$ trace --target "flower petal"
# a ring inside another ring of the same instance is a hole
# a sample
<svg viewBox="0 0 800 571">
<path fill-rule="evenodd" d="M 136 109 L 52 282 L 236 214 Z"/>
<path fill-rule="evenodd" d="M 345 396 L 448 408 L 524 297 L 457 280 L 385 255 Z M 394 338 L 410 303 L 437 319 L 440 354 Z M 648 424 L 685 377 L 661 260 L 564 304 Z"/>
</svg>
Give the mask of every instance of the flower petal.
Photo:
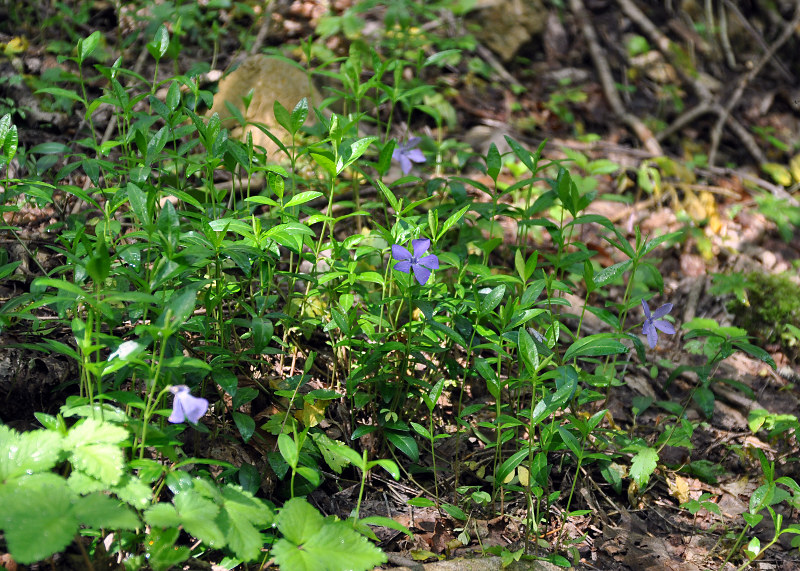
<svg viewBox="0 0 800 571">
<path fill-rule="evenodd" d="M 431 274 L 430 270 L 419 264 L 415 264 L 411 267 L 413 267 L 414 275 L 418 282 L 423 286 L 429 279 Z"/>
<path fill-rule="evenodd" d="M 173 410 L 171 414 L 168 418 L 169 423 L 181 423 L 185 421 L 185 413 L 182 406 L 181 401 L 176 396 L 173 403 Z"/>
<path fill-rule="evenodd" d="M 439 269 L 439 261 L 437 256 L 433 254 L 420 258 L 418 261 L 419 264 L 429 269 Z"/>
<path fill-rule="evenodd" d="M 646 333 L 649 346 L 652 348 L 656 347 L 658 337 L 656 329 L 654 327 L 650 327 Z"/>
<path fill-rule="evenodd" d="M 412 266 L 410 260 L 403 260 L 396 263 L 393 267 L 396 270 L 405 273 L 409 273 Z"/>
<path fill-rule="evenodd" d="M 658 319 L 666 315 L 671 311 L 673 307 L 673 303 L 668 303 L 663 305 L 654 311 L 652 315 L 653 320 Z"/>
<path fill-rule="evenodd" d="M 426 162 L 426 158 L 420 149 L 413 149 L 409 151 L 404 155 L 411 161 L 418 163 L 422 163 Z"/>
<path fill-rule="evenodd" d="M 406 150 L 410 150 L 417 146 L 421 141 L 421 137 L 410 137 L 404 147 Z"/>
<path fill-rule="evenodd" d="M 411 253 L 405 248 L 401 246 L 397 245 L 392 245 L 392 255 L 394 259 L 399 260 L 410 260 L 412 257 Z"/>
<path fill-rule="evenodd" d="M 168 420 L 173 423 L 180 423 L 187 420 L 195 425 L 203 415 L 207 412 L 209 405 L 208 401 L 204 398 L 191 396 L 188 386 L 182 385 L 174 388 L 175 395 L 173 405 L 173 411 Z"/>
<path fill-rule="evenodd" d="M 423 255 L 430 247 L 430 240 L 426 238 L 412 240 L 412 245 L 414 256 L 418 261 Z"/>
<path fill-rule="evenodd" d="M 400 154 L 399 159 L 401 170 L 405 176 L 410 172 L 412 168 L 412 163 L 404 152 Z"/>
<path fill-rule="evenodd" d="M 675 334 L 675 329 L 673 324 L 668 321 L 664 320 L 657 320 L 653 322 L 654 327 L 667 334 Z"/>
<path fill-rule="evenodd" d="M 642 299 L 641 302 L 643 309 L 646 320 L 651 318 L 651 313 L 648 305 L 644 299 Z"/>
</svg>

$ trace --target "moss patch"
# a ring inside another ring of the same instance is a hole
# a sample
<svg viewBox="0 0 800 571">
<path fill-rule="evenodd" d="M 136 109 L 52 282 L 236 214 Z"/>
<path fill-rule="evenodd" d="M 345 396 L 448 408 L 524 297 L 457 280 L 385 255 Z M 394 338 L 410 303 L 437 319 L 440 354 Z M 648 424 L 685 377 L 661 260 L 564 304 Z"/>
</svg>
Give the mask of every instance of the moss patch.
<svg viewBox="0 0 800 571">
<path fill-rule="evenodd" d="M 792 336 L 787 334 L 789 325 L 800 328 L 800 286 L 791 279 L 788 274 L 764 274 L 753 272 L 745 276 L 750 285 L 748 289 L 749 307 L 735 300 L 728 307 L 735 317 L 735 324 L 745 329 L 763 344 L 780 343 L 785 354 L 795 361 L 800 355 L 800 348 L 796 342 L 792 343 Z"/>
</svg>

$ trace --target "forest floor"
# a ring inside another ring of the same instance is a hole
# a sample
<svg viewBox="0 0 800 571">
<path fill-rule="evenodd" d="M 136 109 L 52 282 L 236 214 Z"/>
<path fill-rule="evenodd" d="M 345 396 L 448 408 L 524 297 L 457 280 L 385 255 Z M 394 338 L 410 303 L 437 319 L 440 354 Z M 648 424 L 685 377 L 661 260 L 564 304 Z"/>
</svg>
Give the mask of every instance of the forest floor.
<svg viewBox="0 0 800 571">
<path fill-rule="evenodd" d="M 747 5 L 729 45 L 687 26 L 687 14 L 651 2 L 645 17 L 631 10 L 631 1 L 572 2 L 548 12 L 548 31 L 523 46 L 512 61 L 501 63 L 484 48 L 473 53 L 490 70 L 491 80 L 465 71 L 465 63 L 442 71 L 439 85 L 446 85 L 457 119 L 446 135 L 484 153 L 492 141 L 505 152 L 504 134 L 534 149 L 546 138 L 545 158 L 610 159 L 622 170 L 597 177 L 600 197 L 590 208 L 626 228 L 640 227 L 644 235 L 692 228 L 682 247 L 665 250 L 658 264 L 664 279 L 665 299 L 674 302 L 676 325 L 698 318 L 711 318 L 722 326 L 745 326 L 729 307 L 730 299 L 712 288 L 712 274 L 738 272 L 797 275 L 800 256 L 800 225 L 763 206 L 771 200 L 796 208 L 798 179 L 778 185 L 781 176 L 800 176 L 800 81 L 798 13 Z M 594 469 L 581 472 L 572 509 L 589 509 L 584 515 L 566 518 L 555 507 L 544 539 L 575 557 L 578 569 L 735 569 L 725 558 L 739 531 L 753 491 L 762 484 L 762 469 L 752 451 L 759 448 L 775 463 L 776 475 L 800 480 L 800 450 L 794 429 L 771 438 L 768 432 L 751 430 L 752 410 L 764 410 L 773 415 L 798 415 L 800 370 L 797 347 L 762 337 L 753 342 L 766 349 L 778 368 L 739 353 L 723 362 L 711 387 L 714 396 L 711 416 L 690 405 L 686 417 L 696 425 L 689 448 L 663 449 L 660 467 L 645 490 L 613 490 Z M 418 569 L 499 569 L 501 559 L 431 563 L 436 558 L 474 557 L 493 545 L 511 551 L 522 547 L 524 504 L 518 497 L 484 512 L 475 509 L 466 525 L 433 508 L 410 508 L 405 501 L 420 494 L 416 482 L 397 483 L 377 472 L 371 476 L 361 515 L 391 516 L 414 532 L 413 539 L 388 529 L 378 534 L 391 567 Z M 34 427 L 33 411 L 56 412 L 70 390 L 61 388 L 78 374 L 76 362 L 25 348 L 26 331 L 6 330 L 0 348 L 0 419 L 21 429 Z M 682 402 L 698 380 L 691 372 L 678 373 L 667 383 L 670 370 L 700 362 L 680 335 L 662 337 L 653 357 L 659 368 L 631 359 L 623 386 L 614 388 L 606 405 L 614 424 L 648 438 L 657 436 L 663 412 L 654 406 L 634 417 L 631 404 L 642 400 Z M 54 141 L 68 144 L 87 128 L 80 111 L 70 115 L 29 109 L 20 125 L 20 139 L 27 147 Z M 296 42 L 315 28 L 322 3 L 298 2 L 283 4 L 265 40 L 266 47 Z M 309 498 L 323 513 L 347 517 L 355 505 L 359 482 L 330 474 L 330 480 Z M 198 453 L 221 460 L 261 464 L 274 440 L 196 442 Z M 52 209 L 30 207 L 14 216 L 19 235 L 32 250 L 51 240 L 43 229 L 59 215 Z M 55 30 L 34 37 L 13 63 L 33 75 L 58 67 L 47 43 L 59 39 Z M 800 554 L 787 533 L 752 568 L 800 570 Z M 460 469 L 460 484 L 480 482 L 479 471 L 490 460 L 474 437 L 461 442 L 469 462 L 444 467 L 442 475 Z M 235 37 L 222 37 L 213 70 L 224 71 L 242 49 Z M 113 15 L 98 4 L 91 27 L 108 33 L 111 46 L 117 29 Z M 684 68 L 659 41 L 673 41 L 694 50 L 693 69 Z M 641 176 L 648 166 L 660 170 L 661 186 L 659 193 L 642 191 Z M 649 40 L 648 61 L 632 57 L 627 50 L 633 34 Z M 693 514 L 679 506 L 705 493 L 720 513 L 702 509 Z M 603 266 L 619 262 L 600 239 L 587 235 L 582 240 L 598 250 Z M 209 50 L 184 46 L 180 67 L 209 59 Z M 555 465 L 551 475 L 557 489 L 569 491 L 574 473 Z M 24 105 L 39 106 L 7 81 L 0 93 Z M 26 283 L 0 281 L 0 301 L 12 299 Z M 769 516 L 752 532 L 764 544 L 772 539 Z M 797 510 L 783 502 L 777 506 L 787 522 L 800 523 Z M 441 460 L 454 457 L 455 438 L 436 451 Z M 1 241 L 15 260 L 18 241 L 4 233 Z M 0 62 L 3 79 L 16 74 L 9 56 Z M 414 116 L 414 131 L 434 133 L 422 117 Z M 476 386 L 466 406 L 490 398 Z M 760 164 L 788 165 L 772 178 Z M 332 50 L 343 50 L 344 39 L 335 35 L 327 41 Z M 611 104 L 604 78 L 609 74 L 617 96 Z M 55 329 L 52 338 L 68 342 L 71 332 Z M 544 564 L 514 563 L 509 569 L 544 568 Z M 366 22 L 381 23 L 380 10 L 366 14 Z M 149 59 L 139 73 L 150 78 L 155 71 Z M 587 317 L 586 330 L 601 330 L 602 324 Z M 44 270 L 62 262 L 39 257 Z M 471 542 L 465 546 L 457 539 L 465 527 Z M 17 36 L 0 27 L 3 43 Z M 445 17 L 429 34 L 446 29 Z M 39 270 L 30 264 L 28 284 Z M 446 490 L 453 476 L 440 482 Z"/>
</svg>

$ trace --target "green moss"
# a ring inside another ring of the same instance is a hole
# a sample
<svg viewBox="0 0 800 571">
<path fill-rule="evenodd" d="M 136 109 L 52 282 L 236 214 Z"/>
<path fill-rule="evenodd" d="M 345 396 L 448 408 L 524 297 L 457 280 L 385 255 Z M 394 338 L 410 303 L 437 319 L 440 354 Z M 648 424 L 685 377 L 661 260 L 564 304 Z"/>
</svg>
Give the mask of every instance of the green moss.
<svg viewBox="0 0 800 571">
<path fill-rule="evenodd" d="M 788 274 L 764 274 L 753 272 L 747 274 L 749 307 L 738 301 L 733 301 L 729 307 L 735 317 L 735 324 L 745 329 L 763 344 L 780 343 L 785 353 L 793 359 L 799 357 L 797 345 L 790 343 L 786 325 L 800 326 L 800 286 L 791 279 Z"/>
</svg>

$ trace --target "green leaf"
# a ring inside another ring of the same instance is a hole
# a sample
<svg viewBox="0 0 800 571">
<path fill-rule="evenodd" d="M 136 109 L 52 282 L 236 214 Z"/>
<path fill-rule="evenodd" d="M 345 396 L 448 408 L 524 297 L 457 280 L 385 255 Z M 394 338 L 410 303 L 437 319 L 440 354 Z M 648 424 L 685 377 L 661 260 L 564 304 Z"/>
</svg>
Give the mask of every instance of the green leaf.
<svg viewBox="0 0 800 571">
<path fill-rule="evenodd" d="M 493 141 L 490 145 L 486 158 L 487 172 L 491 179 L 496 182 L 501 169 L 501 158 L 498 149 Z"/>
<path fill-rule="evenodd" d="M 339 166 L 337 164 L 336 175 L 340 174 L 345 169 L 358 159 L 367 149 L 371 143 L 378 140 L 378 137 L 370 136 L 357 140 L 350 145 L 349 152 L 349 156 L 342 162 L 343 157 L 340 157 Z"/>
<path fill-rule="evenodd" d="M 286 208 L 293 206 L 301 205 L 318 197 L 323 196 L 323 193 L 316 191 L 307 191 L 296 194 L 283 206 Z"/>
<path fill-rule="evenodd" d="M 589 336 L 575 341 L 567 350 L 564 356 L 564 361 L 568 361 L 574 358 L 592 356 L 590 357 L 626 353 L 628 348 L 616 339 L 617 334 L 609 333 L 604 333 Z"/>
<path fill-rule="evenodd" d="M 454 225 L 460 220 L 470 207 L 469 205 L 463 207 L 458 211 L 450 215 L 444 223 L 437 237 L 437 241 Z"/>
<path fill-rule="evenodd" d="M 258 530 L 268 527 L 274 519 L 274 513 L 263 502 L 241 488 L 228 484 L 222 491 L 222 509 L 217 519 L 218 527 L 224 531 L 226 535 L 228 548 L 232 550 L 236 556 L 244 560 L 251 561 L 256 559 L 261 555 L 262 539 Z"/>
<path fill-rule="evenodd" d="M 128 432 L 119 426 L 89 418 L 72 429 L 65 440 L 65 449 L 71 451 L 70 461 L 75 469 L 94 477 L 109 486 L 117 484 L 122 477 L 124 465 L 124 457 L 119 444 L 128 438 Z"/>
<path fill-rule="evenodd" d="M 28 432 L 21 434 L 6 426 L 0 426 L 0 483 L 26 474 L 49 471 L 58 462 L 62 450 L 63 440 L 59 434 L 51 431 L 39 430 Z"/>
<path fill-rule="evenodd" d="M 642 255 L 644 255 L 648 253 L 665 241 L 678 238 L 684 234 L 683 230 L 670 233 L 654 238 L 646 243 L 643 250 Z"/>
<path fill-rule="evenodd" d="M 164 530 L 153 528 L 149 533 L 144 543 L 146 547 L 148 562 L 153 571 L 165 571 L 171 567 L 188 559 L 191 553 L 187 547 L 183 546 L 179 547 L 174 545 L 180 535 L 180 530 L 176 528 L 171 528 Z"/>
<path fill-rule="evenodd" d="M 178 527 L 181 523 L 181 519 L 175 507 L 171 504 L 161 502 L 156 504 L 144 511 L 144 521 L 149 525 L 162 528 Z"/>
<path fill-rule="evenodd" d="M 641 447 L 637 453 L 633 457 L 630 470 L 630 475 L 634 480 L 640 490 L 644 489 L 656 467 L 659 456 L 657 452 L 654 448 L 646 447 Z"/>
<path fill-rule="evenodd" d="M 481 308 L 481 313 L 485 314 L 490 312 L 496 308 L 502 300 L 506 290 L 506 286 L 501 284 L 490 291 L 480 302 Z"/>
<path fill-rule="evenodd" d="M 186 531 L 202 541 L 209 547 L 220 548 L 225 546 L 226 540 L 225 536 L 214 521 L 219 511 L 219 507 L 212 501 L 203 497 L 194 490 L 182 491 L 175 495 L 173 501 Z"/>
<path fill-rule="evenodd" d="M 337 176 L 337 169 L 336 165 L 331 158 L 325 155 L 318 153 L 314 153 L 310 153 L 311 158 L 329 174 L 332 178 Z"/>
<path fill-rule="evenodd" d="M 135 512 L 118 501 L 101 493 L 96 493 L 83 497 L 75 504 L 74 513 L 80 523 L 89 527 L 97 529 L 111 529 L 115 530 L 122 529 L 134 530 L 143 527 Z"/>
<path fill-rule="evenodd" d="M 496 484 L 502 484 L 505 480 L 529 454 L 529 450 L 526 448 L 522 448 L 503 462 L 495 474 L 494 480 Z"/>
<path fill-rule="evenodd" d="M 296 133 L 305 122 L 309 112 L 309 107 L 307 98 L 302 98 L 295 106 L 291 114 L 291 127 L 290 131 L 292 134 Z"/>
<path fill-rule="evenodd" d="M 82 63 L 95 51 L 101 38 L 101 34 L 99 31 L 95 31 L 86 38 L 78 41 L 78 49 L 79 61 Z"/>
<path fill-rule="evenodd" d="M 411 462 L 417 462 L 419 459 L 419 451 L 415 440 L 409 435 L 387 430 L 385 433 L 386 439 L 413 461 Z"/>
<path fill-rule="evenodd" d="M 348 525 L 342 522 L 329 522 L 322 526 L 304 542 L 294 543 L 287 539 L 279 539 L 273 547 L 272 554 L 281 569 L 290 569 L 294 571 L 309 571 L 349 569 L 355 571 L 366 571 L 386 562 L 387 558 L 383 552 Z"/>
<path fill-rule="evenodd" d="M 385 527 L 399 531 L 413 538 L 413 533 L 408 528 L 396 521 L 390 518 L 382 516 L 372 516 L 360 519 L 359 520 L 359 524 L 373 525 Z"/>
<path fill-rule="evenodd" d="M 73 539 L 78 530 L 79 522 L 72 509 L 73 503 L 77 501 L 78 496 L 68 487 L 64 479 L 52 473 L 44 473 L 26 476 L 0 486 L 0 528 L 3 528 L 8 551 L 18 563 L 29 564 L 42 560 L 64 549 Z"/>
<path fill-rule="evenodd" d="M 169 35 L 166 27 L 163 23 L 157 30 L 152 41 L 147 43 L 147 48 L 151 55 L 158 61 L 165 55 L 169 46 Z"/>
<path fill-rule="evenodd" d="M 249 415 L 236 411 L 233 414 L 234 421 L 244 442 L 246 442 L 253 436 L 256 427 L 254 419 Z"/>
<path fill-rule="evenodd" d="M 538 350 L 531 336 L 524 327 L 519 329 L 518 346 L 518 350 L 527 371 L 529 375 L 533 376 L 539 370 L 539 357 Z"/>
<path fill-rule="evenodd" d="M 283 433 L 278 436 L 278 446 L 282 457 L 290 466 L 295 467 L 297 466 L 299 456 L 297 446 L 292 437 L 287 434 Z"/>
<path fill-rule="evenodd" d="M 284 504 L 283 508 L 279 512 L 276 521 L 277 528 L 287 540 L 297 545 L 303 544 L 311 538 L 322 527 L 324 519 L 322 515 L 304 499 L 300 498 L 292 498 Z"/>
<path fill-rule="evenodd" d="M 594 282 L 595 286 L 599 287 L 606 283 L 615 279 L 627 270 L 632 264 L 632 260 L 627 260 L 605 268 L 599 272 L 594 277 Z"/>
<path fill-rule="evenodd" d="M 697 403 L 706 418 L 711 418 L 714 410 L 715 398 L 713 391 L 707 387 L 703 386 L 698 386 L 692 395 L 692 399 Z"/>
<path fill-rule="evenodd" d="M 36 91 L 35 94 L 39 94 L 44 93 L 56 96 L 57 97 L 63 97 L 75 101 L 79 102 L 83 102 L 83 98 L 76 93 L 62 88 L 54 87 L 46 87 L 48 88 L 43 88 Z"/>
<path fill-rule="evenodd" d="M 275 100 L 273 107 L 273 114 L 278 124 L 291 134 L 294 134 L 292 127 L 290 114 L 283 104 L 279 101 Z"/>
<path fill-rule="evenodd" d="M 776 369 L 776 364 L 770 355 L 763 349 L 744 341 L 732 341 L 733 346 L 754 357 L 768 364 L 772 369 Z"/>
</svg>

